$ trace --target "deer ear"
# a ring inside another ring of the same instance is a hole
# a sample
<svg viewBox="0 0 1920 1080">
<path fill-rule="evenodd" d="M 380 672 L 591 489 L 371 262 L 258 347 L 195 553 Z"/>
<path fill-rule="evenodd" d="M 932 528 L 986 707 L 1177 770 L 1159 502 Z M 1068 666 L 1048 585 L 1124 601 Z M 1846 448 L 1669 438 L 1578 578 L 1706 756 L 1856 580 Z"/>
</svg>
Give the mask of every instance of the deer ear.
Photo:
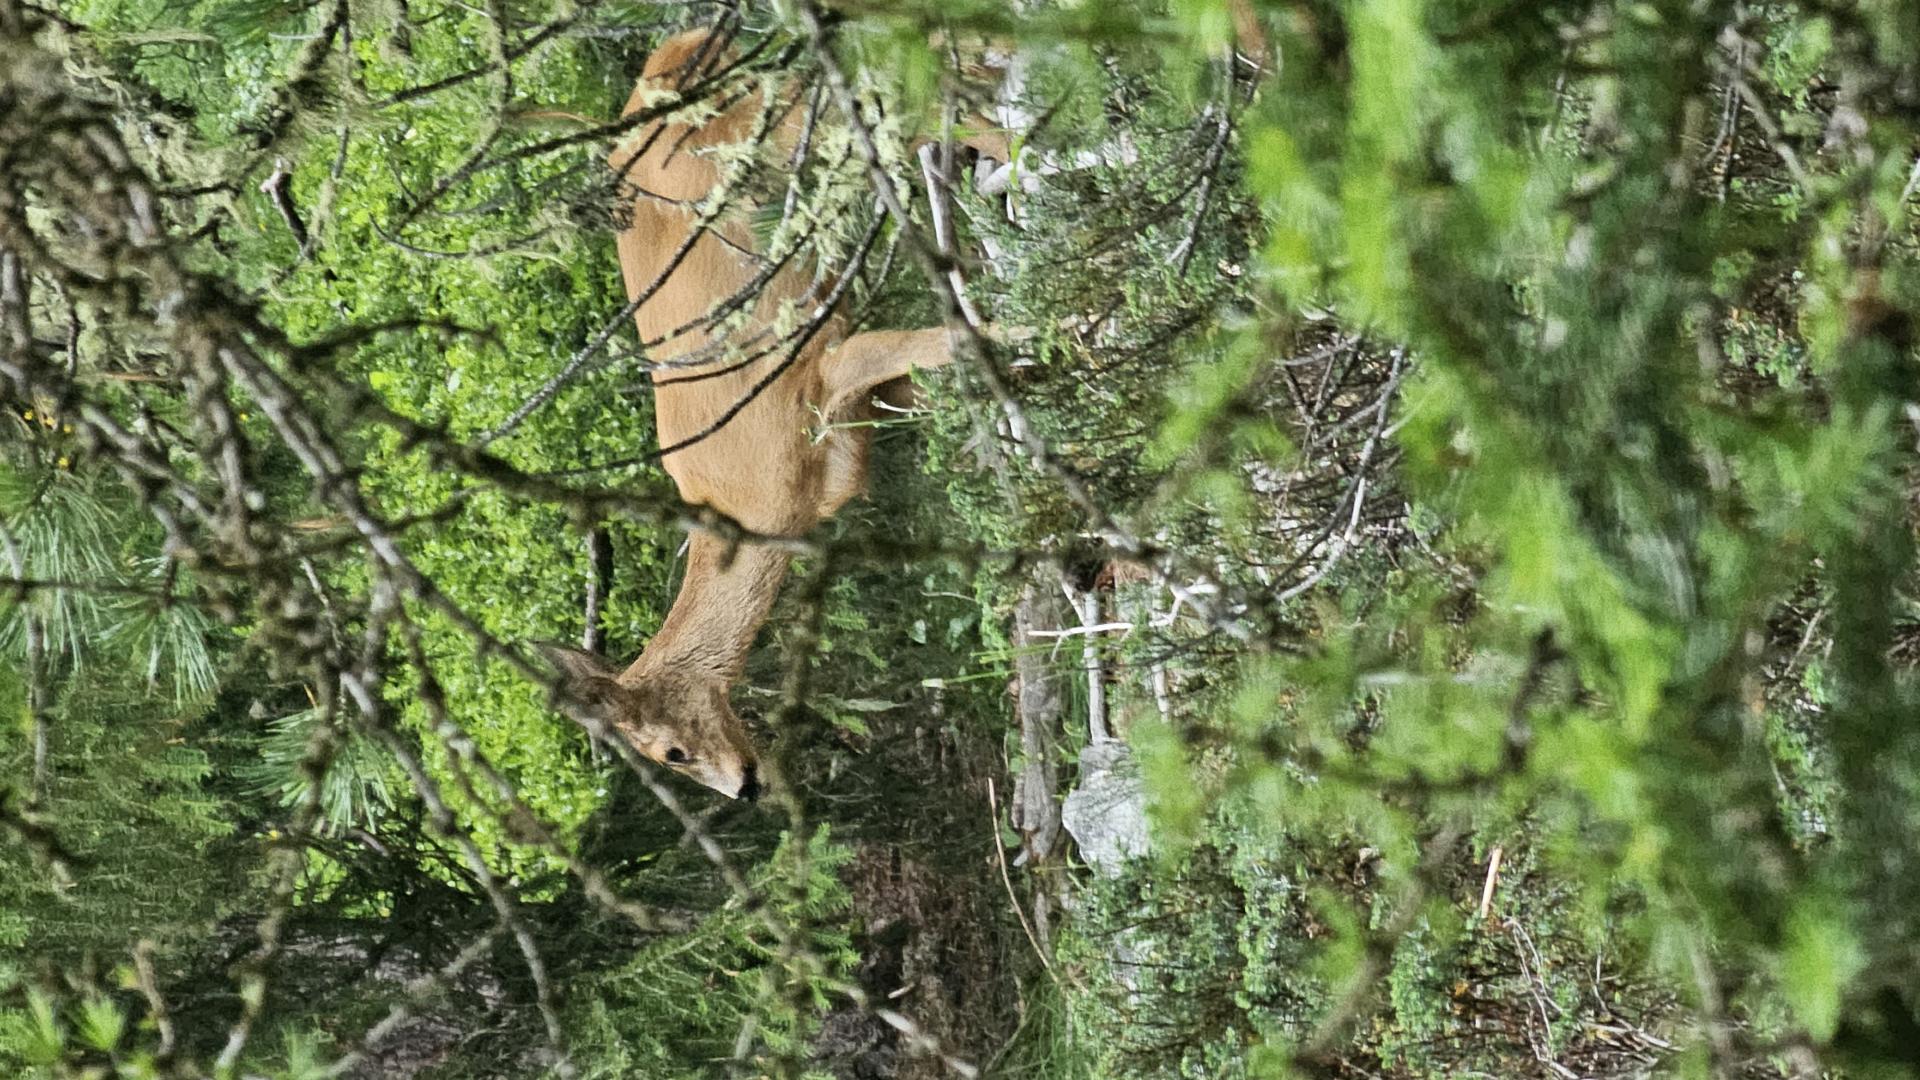
<svg viewBox="0 0 1920 1080">
<path fill-rule="evenodd" d="M 611 679 L 618 675 L 619 669 L 604 656 L 556 642 L 541 641 L 533 643 L 540 653 L 564 675 L 572 679 L 603 678 Z"/>
<path fill-rule="evenodd" d="M 556 669 L 560 677 L 560 687 L 564 700 L 560 703 L 571 712 L 585 709 L 605 714 L 621 691 L 616 681 L 620 669 L 600 655 L 558 643 L 536 642 L 535 647 Z"/>
</svg>

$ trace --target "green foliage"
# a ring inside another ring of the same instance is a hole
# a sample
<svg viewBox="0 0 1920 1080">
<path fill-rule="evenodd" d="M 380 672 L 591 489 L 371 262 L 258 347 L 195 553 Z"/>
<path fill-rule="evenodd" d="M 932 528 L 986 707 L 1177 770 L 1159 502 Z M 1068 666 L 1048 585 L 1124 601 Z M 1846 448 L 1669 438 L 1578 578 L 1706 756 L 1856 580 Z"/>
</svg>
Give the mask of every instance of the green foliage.
<svg viewBox="0 0 1920 1080">
<path fill-rule="evenodd" d="M 1355 970 L 1369 967 L 1368 934 L 1395 917 L 1396 888 L 1388 855 L 1362 843 L 1359 832 L 1277 835 L 1272 814 L 1239 797 L 1208 818 L 1199 837 L 1175 869 L 1140 863 L 1114 878 L 1096 880 L 1080 891 L 1071 931 L 1055 954 L 1065 974 L 1074 1062 L 1092 1076 L 1173 1077 L 1285 1075 L 1282 1049 L 1310 1041 L 1328 1002 L 1339 1000 Z M 1665 991 L 1635 981 L 1644 958 L 1621 953 L 1615 914 L 1592 918 L 1573 894 L 1530 851 L 1506 850 L 1495 916 L 1479 920 L 1477 867 L 1447 878 L 1454 900 L 1427 906 L 1398 939 L 1387 968 L 1376 972 L 1378 1004 L 1346 1053 L 1350 1067 L 1401 1076 L 1532 1075 L 1548 1059 L 1593 1076 L 1636 1068 L 1660 1038 L 1651 1031 L 1669 1005 Z"/>
<path fill-rule="evenodd" d="M 1055 959 L 1070 974 L 1067 994 L 1075 1036 L 1090 1075 L 1143 1077 L 1246 1076 L 1247 1049 L 1265 1036 L 1299 1028 L 1311 1015 L 1310 1002 L 1323 991 L 1312 977 L 1300 977 L 1309 955 L 1310 908 L 1289 868 L 1256 858 L 1235 843 L 1231 827 L 1193 848 L 1175 871 L 1158 872 L 1145 865 L 1115 879 L 1094 881 L 1080 891 L 1071 933 L 1060 945 Z"/>
<path fill-rule="evenodd" d="M 822 828 L 802 848 L 788 838 L 757 884 L 775 891 L 774 914 L 803 930 L 807 955 L 789 951 L 770 939 L 759 915 L 729 903 L 687 933 L 642 946 L 576 987 L 577 1006 L 569 1016 L 590 1077 L 624 1077 L 637 1075 L 724 1076 L 744 1052 L 757 1069 L 805 1055 L 809 1038 L 832 1001 L 831 984 L 847 979 L 859 960 L 846 929 L 851 897 L 837 874 L 851 855 Z M 786 871 L 796 858 L 806 874 L 798 883 Z"/>
<path fill-rule="evenodd" d="M 0 652 L 20 663 L 27 658 L 29 621 L 37 622 L 50 667 L 106 665 L 139 673 L 153 690 L 165 687 L 176 709 L 205 702 L 216 687 L 215 663 L 208 641 L 213 625 L 199 606 L 166 600 L 166 589 L 192 598 L 193 576 L 151 552 L 158 546 L 147 521 L 129 506 L 120 491 L 90 474 L 71 472 L 71 449 L 34 444 L 68 425 L 44 411 L 26 410 L 27 444 L 17 464 L 0 457 L 0 538 L 0 565 L 12 576 L 11 552 L 20 555 L 19 575 L 29 580 L 72 586 L 47 588 L 0 603 Z"/>
<path fill-rule="evenodd" d="M 1908 1022 L 1913 971 L 1902 963 L 1868 969 L 1860 957 L 1906 955 L 1914 846 L 1903 837 L 1920 760 L 1904 723 L 1908 682 L 1889 661 L 1899 598 L 1912 589 L 1906 447 L 1890 421 L 1910 391 L 1907 286 L 1913 249 L 1908 121 L 1879 116 L 1836 153 L 1834 108 L 1814 91 L 1820 80 L 1890 80 L 1910 71 L 1911 27 L 1836 21 L 1795 4 L 1731 18 L 1769 88 L 1718 87 L 1726 12 L 1676 5 L 1536 5 L 1489 19 L 1463 4 L 1384 0 L 1274 22 L 1283 63 L 1246 125 L 1250 185 L 1264 196 L 1272 227 L 1261 270 L 1275 315 L 1247 332 L 1266 335 L 1328 307 L 1418 357 L 1396 428 L 1411 491 L 1440 524 L 1439 563 L 1388 580 L 1350 579 L 1341 609 L 1315 615 L 1305 654 L 1250 663 L 1226 725 L 1239 751 L 1223 797 L 1254 799 L 1278 835 L 1354 835 L 1378 853 L 1389 894 L 1326 955 L 1330 980 L 1390 976 L 1385 993 L 1336 994 L 1294 1061 L 1316 1069 L 1349 1040 L 1391 1051 L 1376 1025 L 1438 1001 L 1438 985 L 1401 977 L 1431 965 L 1433 913 L 1468 833 L 1508 837 L 1524 820 L 1548 869 L 1573 884 L 1583 920 L 1614 911 L 1659 973 L 1688 990 L 1703 1031 L 1745 1016 L 1754 1045 L 1802 1037 L 1865 1069 L 1899 1056 L 1873 1032 Z M 1832 593 L 1832 662 L 1804 669 L 1835 684 L 1817 722 L 1768 715 L 1760 685 L 1786 675 L 1780 701 L 1799 701 L 1800 655 L 1768 640 L 1818 558 Z M 1208 384 L 1180 401 L 1167 429 L 1177 447 L 1212 427 L 1235 388 Z M 1193 833 L 1192 785 L 1147 752 L 1148 774 L 1175 833 Z M 1721 99 L 1738 124 L 1703 161 L 1702 108 Z M 1474 587 L 1468 606 L 1450 596 L 1466 576 Z"/>
<path fill-rule="evenodd" d="M 45 1064 L 59 1056 L 53 999 L 25 989 L 37 982 L 57 987 L 56 972 L 119 962 L 130 943 L 143 939 L 178 948 L 204 934 L 244 891 L 245 874 L 233 856 L 234 808 L 209 785 L 213 764 L 195 724 L 214 696 L 219 637 L 194 601 L 192 576 L 154 557 L 157 539 L 117 490 L 72 467 L 73 447 L 46 444 L 66 434 L 63 422 L 43 408 L 22 413 L 24 444 L 8 444 L 0 461 L 0 574 L 49 585 L 0 599 L 0 654 L 6 658 L 0 704 L 12 721 L 0 733 L 0 805 L 36 824 L 49 824 L 57 852 L 9 838 L 0 855 L 0 1064 Z M 121 1015 L 104 999 L 87 998 L 75 1015 L 77 1038 L 97 1050 L 120 1043 Z"/>
<path fill-rule="evenodd" d="M 394 807 L 395 767 L 389 757 L 367 737 L 349 732 L 336 752 L 324 777 L 319 798 L 321 831 L 334 834 L 355 827 L 371 829 Z M 308 798 L 310 783 L 300 767 L 308 754 L 315 725 L 324 721 L 317 710 L 309 709 L 272 720 L 259 747 L 260 762 L 242 773 L 253 781 L 254 793 L 269 797 L 290 812 Z"/>
<path fill-rule="evenodd" d="M 139 681 L 91 667 L 65 681 L 50 719 L 50 778 L 37 812 L 58 825 L 57 837 L 73 859 L 70 883 L 53 874 L 22 845 L 0 847 L 0 930 L 8 945 L 0 960 L 0 987 L 12 987 L 88 957 L 94 962 L 117 963 L 131 942 L 144 938 L 177 945 L 199 936 L 246 894 L 242 857 L 232 844 L 234 808 L 209 789 L 210 760 L 184 719 L 159 710 Z M 25 733 L 14 728 L 0 745 L 0 789 L 23 793 L 31 790 L 32 746 Z"/>
</svg>

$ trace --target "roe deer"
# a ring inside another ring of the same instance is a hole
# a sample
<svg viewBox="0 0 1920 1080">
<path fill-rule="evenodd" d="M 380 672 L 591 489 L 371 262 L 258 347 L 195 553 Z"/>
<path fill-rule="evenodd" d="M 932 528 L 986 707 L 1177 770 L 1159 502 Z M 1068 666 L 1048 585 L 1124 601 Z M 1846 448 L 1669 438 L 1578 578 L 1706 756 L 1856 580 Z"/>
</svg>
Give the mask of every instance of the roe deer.
<svg viewBox="0 0 1920 1080">
<path fill-rule="evenodd" d="M 951 360 L 946 328 L 846 334 L 847 320 L 837 311 L 790 358 L 791 344 L 755 344 L 780 338 L 774 328 L 786 303 L 806 312 L 820 304 L 811 267 L 790 262 L 764 278 L 738 330 L 716 334 L 705 321 L 711 312 L 767 275 L 754 256 L 755 240 L 744 215 L 723 216 L 688 246 L 703 202 L 722 179 L 713 151 L 749 141 L 765 101 L 759 92 L 722 101 L 702 123 L 654 121 L 613 151 L 609 161 L 634 196 L 632 223 L 617 239 L 628 298 L 646 297 L 634 314 L 652 361 L 680 363 L 653 369 L 658 434 L 665 466 L 685 503 L 717 510 L 755 533 L 788 538 L 803 535 L 865 489 L 869 429 L 838 422 L 867 418 L 876 389 Z M 624 671 L 594 654 L 561 646 L 545 647 L 562 676 L 568 710 L 578 718 L 604 724 L 644 755 L 730 797 L 753 799 L 760 791 L 756 753 L 728 698 L 788 568 L 788 552 L 751 542 L 734 545 L 703 530 L 693 531 L 684 582 L 660 630 Z M 714 31 L 696 30 L 667 39 L 650 57 L 624 114 L 638 110 L 658 91 L 688 86 L 724 66 L 728 50 Z M 767 144 L 784 158 L 798 145 L 804 107 L 779 101 Z M 988 152 L 1005 144 L 988 136 L 970 142 Z"/>
</svg>

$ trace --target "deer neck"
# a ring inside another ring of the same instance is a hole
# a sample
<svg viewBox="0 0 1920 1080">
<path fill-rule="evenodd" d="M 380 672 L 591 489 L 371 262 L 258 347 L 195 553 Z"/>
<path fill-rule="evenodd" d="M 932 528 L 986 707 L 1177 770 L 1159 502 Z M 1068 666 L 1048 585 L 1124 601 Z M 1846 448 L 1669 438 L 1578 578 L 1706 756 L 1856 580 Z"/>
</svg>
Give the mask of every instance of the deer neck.
<svg viewBox="0 0 1920 1080">
<path fill-rule="evenodd" d="M 666 620 L 625 675 L 632 680 L 670 672 L 682 676 L 704 674 L 732 684 L 742 676 L 753 641 L 768 616 L 786 572 L 790 556 L 765 544 L 744 543 L 730 544 L 700 529 L 691 534 L 687 573 Z"/>
</svg>

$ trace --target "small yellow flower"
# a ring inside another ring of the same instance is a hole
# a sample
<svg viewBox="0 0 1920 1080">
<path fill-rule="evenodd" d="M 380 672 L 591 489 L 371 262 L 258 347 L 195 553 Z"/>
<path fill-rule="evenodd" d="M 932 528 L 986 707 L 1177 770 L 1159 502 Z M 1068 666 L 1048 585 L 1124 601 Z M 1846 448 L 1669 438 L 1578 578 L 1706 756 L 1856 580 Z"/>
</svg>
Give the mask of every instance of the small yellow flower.
<svg viewBox="0 0 1920 1080">
<path fill-rule="evenodd" d="M 66 469 L 70 467 L 70 459 L 66 456 L 63 455 L 57 459 L 57 467 L 61 469 Z"/>
<path fill-rule="evenodd" d="M 24 419 L 30 421 L 34 419 L 35 415 L 33 409 L 28 409 L 21 414 Z"/>
<path fill-rule="evenodd" d="M 70 423 L 62 426 L 62 434 L 73 434 L 73 427 Z"/>
</svg>

